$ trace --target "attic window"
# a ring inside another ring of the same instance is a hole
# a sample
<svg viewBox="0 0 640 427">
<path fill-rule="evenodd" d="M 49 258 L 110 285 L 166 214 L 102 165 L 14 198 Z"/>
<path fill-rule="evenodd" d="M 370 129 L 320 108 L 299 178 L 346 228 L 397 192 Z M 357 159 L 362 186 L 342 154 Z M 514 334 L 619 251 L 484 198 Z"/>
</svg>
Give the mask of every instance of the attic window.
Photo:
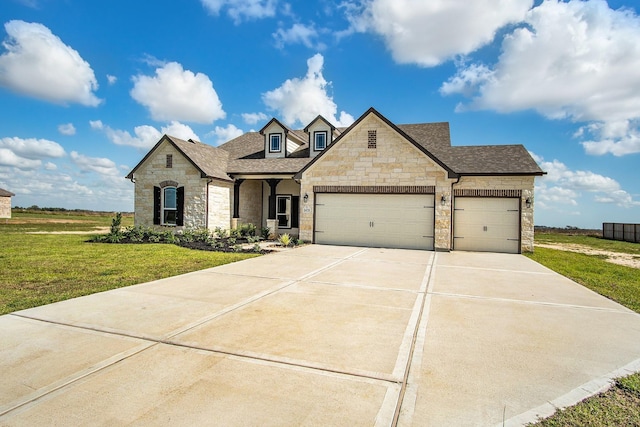
<svg viewBox="0 0 640 427">
<path fill-rule="evenodd" d="M 166 168 L 172 168 L 172 154 L 167 154 L 166 157 Z"/>
<path fill-rule="evenodd" d="M 375 130 L 369 130 L 368 133 L 368 149 L 376 149 L 377 147 L 377 131 Z"/>
<path fill-rule="evenodd" d="M 325 149 L 326 148 L 327 136 L 327 132 L 323 131 L 321 132 L 314 132 L 314 138 L 315 142 L 314 147 L 315 151 L 321 151 Z"/>
</svg>

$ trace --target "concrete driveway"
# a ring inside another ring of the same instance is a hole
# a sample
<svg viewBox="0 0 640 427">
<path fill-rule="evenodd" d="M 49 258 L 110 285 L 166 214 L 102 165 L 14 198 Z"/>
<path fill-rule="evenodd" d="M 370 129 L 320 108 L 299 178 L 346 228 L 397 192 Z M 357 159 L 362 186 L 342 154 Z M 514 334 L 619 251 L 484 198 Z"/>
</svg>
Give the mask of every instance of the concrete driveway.
<svg viewBox="0 0 640 427">
<path fill-rule="evenodd" d="M 0 316 L 0 425 L 346 425 L 503 425 L 518 425 L 552 413 L 556 406 L 570 405 L 607 385 L 610 378 L 640 370 L 640 316 L 519 255 L 454 252 L 450 253 L 312 245 L 232 264 Z"/>
</svg>

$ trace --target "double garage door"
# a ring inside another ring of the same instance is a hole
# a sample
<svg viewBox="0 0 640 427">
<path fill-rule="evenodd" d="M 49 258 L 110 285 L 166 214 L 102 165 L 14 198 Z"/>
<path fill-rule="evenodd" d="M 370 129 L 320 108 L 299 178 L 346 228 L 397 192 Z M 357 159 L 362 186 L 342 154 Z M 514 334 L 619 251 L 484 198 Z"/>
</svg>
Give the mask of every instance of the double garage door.
<svg viewBox="0 0 640 427">
<path fill-rule="evenodd" d="M 417 249 L 434 250 L 434 195 L 418 194 L 413 195 L 399 194 L 351 194 L 319 193 L 316 196 L 314 241 L 319 244 L 326 244 Z M 520 198 L 474 197 L 455 197 L 454 202 L 453 225 L 453 250 L 460 250 L 520 253 Z"/>
<path fill-rule="evenodd" d="M 456 197 L 454 203 L 454 241 L 453 250 L 459 250 L 501 252 L 512 253 L 520 253 L 520 198 Z"/>
<path fill-rule="evenodd" d="M 425 194 L 349 194 L 317 193 L 315 197 L 315 242 L 319 244 L 328 244 L 434 250 L 434 196 Z"/>
</svg>

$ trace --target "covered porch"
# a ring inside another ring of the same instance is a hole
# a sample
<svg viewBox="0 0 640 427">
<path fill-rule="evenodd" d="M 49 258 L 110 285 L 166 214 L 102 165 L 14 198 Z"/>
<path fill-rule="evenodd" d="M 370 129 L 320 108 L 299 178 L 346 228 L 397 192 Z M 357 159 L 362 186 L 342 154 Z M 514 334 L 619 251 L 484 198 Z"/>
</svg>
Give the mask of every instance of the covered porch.
<svg viewBox="0 0 640 427">
<path fill-rule="evenodd" d="M 271 236 L 277 236 L 286 233 L 295 238 L 299 237 L 300 199 L 300 184 L 294 180 L 292 174 L 282 175 L 272 174 L 274 175 L 237 175 L 233 177 L 234 181 L 232 199 L 232 209 L 231 228 L 236 228 L 240 225 L 250 223 L 259 228 L 268 228 Z"/>
</svg>

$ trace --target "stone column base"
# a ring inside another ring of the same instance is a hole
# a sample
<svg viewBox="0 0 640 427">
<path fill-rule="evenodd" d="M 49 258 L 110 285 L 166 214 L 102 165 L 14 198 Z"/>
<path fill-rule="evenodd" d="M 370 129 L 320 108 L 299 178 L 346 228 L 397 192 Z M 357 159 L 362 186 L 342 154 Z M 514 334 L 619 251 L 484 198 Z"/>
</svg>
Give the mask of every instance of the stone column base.
<svg viewBox="0 0 640 427">
<path fill-rule="evenodd" d="M 231 229 L 237 229 L 238 227 L 239 218 L 232 218 L 231 221 Z"/>
<path fill-rule="evenodd" d="M 269 236 L 270 238 L 274 238 L 278 237 L 277 224 L 277 220 L 275 219 L 267 219 L 266 224 L 267 222 L 267 227 L 269 230 Z"/>
</svg>

